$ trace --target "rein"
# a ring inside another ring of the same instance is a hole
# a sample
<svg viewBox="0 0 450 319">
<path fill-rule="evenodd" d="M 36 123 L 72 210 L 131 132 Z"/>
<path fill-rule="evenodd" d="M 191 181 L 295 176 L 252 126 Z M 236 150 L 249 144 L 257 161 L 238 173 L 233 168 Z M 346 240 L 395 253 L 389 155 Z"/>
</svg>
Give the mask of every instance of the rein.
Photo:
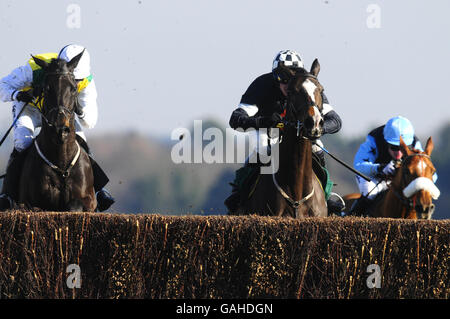
<svg viewBox="0 0 450 319">
<path fill-rule="evenodd" d="M 273 182 L 278 191 L 282 196 L 295 211 L 295 215 L 297 216 L 301 205 L 302 205 L 307 201 L 313 197 L 315 191 L 313 186 L 312 191 L 307 195 L 303 198 L 299 200 L 295 200 L 290 197 L 280 186 L 277 181 L 275 175 L 275 171 L 272 175 Z M 285 119 L 276 127 L 280 129 L 287 127 L 294 128 L 296 131 L 296 136 L 301 138 L 305 140 L 312 140 L 300 134 L 303 127 L 303 123 L 299 120 L 291 121 Z M 291 103 L 287 102 L 287 106 L 286 109 L 296 117 L 296 113 Z M 310 74 L 305 74 L 306 77 L 317 78 Z M 282 139 L 282 135 L 280 135 L 279 139 L 281 144 Z"/>
</svg>

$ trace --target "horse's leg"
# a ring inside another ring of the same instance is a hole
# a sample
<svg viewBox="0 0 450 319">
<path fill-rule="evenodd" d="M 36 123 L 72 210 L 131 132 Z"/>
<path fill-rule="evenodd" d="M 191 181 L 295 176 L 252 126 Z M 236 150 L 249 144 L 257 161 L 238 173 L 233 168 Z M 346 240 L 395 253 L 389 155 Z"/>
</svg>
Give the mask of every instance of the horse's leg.
<svg viewBox="0 0 450 319">
<path fill-rule="evenodd" d="M 401 218 L 404 213 L 402 210 L 401 205 L 398 205 L 399 202 L 392 191 L 390 189 L 383 197 L 376 206 L 373 212 L 373 217 L 396 218 Z"/>
<path fill-rule="evenodd" d="M 67 211 L 76 212 L 94 212 L 96 208 L 97 204 L 95 198 L 95 196 L 89 196 L 79 199 L 72 199 L 67 205 Z"/>
<path fill-rule="evenodd" d="M 320 183 L 318 179 L 317 178 L 313 178 L 313 184 L 314 194 L 312 200 L 307 202 L 310 202 L 308 203 L 309 209 L 308 216 L 323 217 L 329 216 L 328 215 L 328 211 L 325 198 L 324 192 Z"/>
<path fill-rule="evenodd" d="M 361 196 L 361 194 L 359 193 L 353 193 L 343 196 L 343 199 L 345 203 L 345 208 L 344 212 L 347 213 L 349 213 L 353 205 Z"/>
<path fill-rule="evenodd" d="M 85 211 L 84 206 L 81 200 L 75 199 L 68 203 L 67 207 L 68 207 L 67 211 L 74 212 L 80 212 Z"/>
<path fill-rule="evenodd" d="M 284 199 L 280 198 L 279 194 L 273 183 L 271 175 L 266 174 L 262 174 L 258 183 L 253 193 L 249 199 L 244 203 L 243 207 L 238 209 L 238 215 L 246 215 L 251 214 L 271 216 L 282 216 L 286 208 L 284 201 Z"/>
</svg>

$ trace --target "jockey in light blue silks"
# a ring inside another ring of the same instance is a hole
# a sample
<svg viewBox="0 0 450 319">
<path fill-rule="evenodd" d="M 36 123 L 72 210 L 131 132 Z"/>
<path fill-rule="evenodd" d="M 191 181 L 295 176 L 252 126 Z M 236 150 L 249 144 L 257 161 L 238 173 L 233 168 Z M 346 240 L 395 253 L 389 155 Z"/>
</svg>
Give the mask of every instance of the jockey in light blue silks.
<svg viewBox="0 0 450 319">
<path fill-rule="evenodd" d="M 359 189 L 362 196 L 353 206 L 351 210 L 351 214 L 361 214 L 367 210 L 377 196 L 388 189 L 390 181 L 386 180 L 386 176 L 394 175 L 395 171 L 395 161 L 401 160 L 403 156 L 400 146 L 400 136 L 409 148 L 423 151 L 421 143 L 414 133 L 414 128 L 409 120 L 401 116 L 397 116 L 388 120 L 386 124 L 371 131 L 368 135 L 364 143 L 360 145 L 354 159 L 354 168 L 360 172 L 370 177 L 372 180 L 368 181 L 358 176 L 356 178 Z M 434 174 L 433 181 L 435 182 L 438 174 Z"/>
</svg>

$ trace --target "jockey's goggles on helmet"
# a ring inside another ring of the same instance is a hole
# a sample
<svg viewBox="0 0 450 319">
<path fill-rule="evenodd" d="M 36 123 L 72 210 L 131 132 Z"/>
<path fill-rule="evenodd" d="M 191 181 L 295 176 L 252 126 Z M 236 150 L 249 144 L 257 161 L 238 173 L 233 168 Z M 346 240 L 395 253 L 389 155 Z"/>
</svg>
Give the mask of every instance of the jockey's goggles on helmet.
<svg viewBox="0 0 450 319">
<path fill-rule="evenodd" d="M 391 144 L 389 144 L 389 148 L 393 151 L 398 151 L 400 150 L 400 146 Z"/>
<path fill-rule="evenodd" d="M 281 84 L 286 84 L 291 80 L 292 76 L 293 75 L 280 68 L 277 68 L 272 71 L 275 80 Z M 294 70 L 296 69 L 292 69 L 290 70 Z"/>
</svg>

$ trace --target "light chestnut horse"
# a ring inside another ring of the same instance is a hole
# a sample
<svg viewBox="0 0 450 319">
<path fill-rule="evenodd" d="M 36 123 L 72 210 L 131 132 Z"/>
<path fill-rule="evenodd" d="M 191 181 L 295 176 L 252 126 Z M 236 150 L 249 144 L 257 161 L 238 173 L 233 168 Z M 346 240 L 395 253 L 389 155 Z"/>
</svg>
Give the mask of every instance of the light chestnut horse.
<svg viewBox="0 0 450 319">
<path fill-rule="evenodd" d="M 433 182 L 433 175 L 436 171 L 431 160 L 431 154 L 434 146 L 431 136 L 427 141 L 424 153 L 416 149 L 410 149 L 400 137 L 400 146 L 401 150 L 404 154 L 400 166 L 398 167 L 388 190 L 381 200 L 377 202 L 371 210 L 371 216 L 376 217 L 401 218 L 410 219 L 431 219 L 435 206 L 432 201 L 438 198 L 440 194 L 439 190 Z M 350 194 L 343 197 L 346 202 L 346 207 L 351 207 L 352 204 L 361 194 Z"/>
</svg>

